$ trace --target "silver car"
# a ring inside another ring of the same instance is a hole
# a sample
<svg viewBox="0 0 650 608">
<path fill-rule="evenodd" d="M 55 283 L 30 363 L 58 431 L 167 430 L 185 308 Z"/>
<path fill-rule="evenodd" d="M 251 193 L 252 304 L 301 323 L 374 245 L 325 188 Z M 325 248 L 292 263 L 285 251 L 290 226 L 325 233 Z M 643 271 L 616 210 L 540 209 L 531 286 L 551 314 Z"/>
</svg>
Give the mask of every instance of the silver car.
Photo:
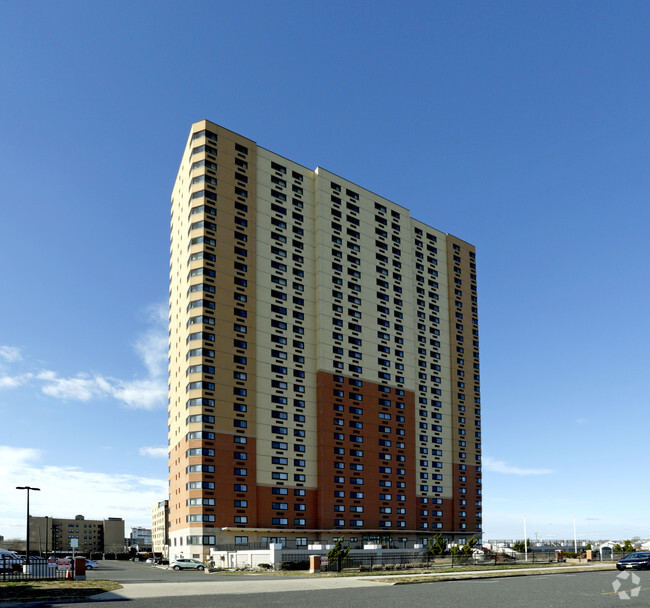
<svg viewBox="0 0 650 608">
<path fill-rule="evenodd" d="M 183 569 L 195 569 L 201 571 L 205 570 L 208 566 L 208 565 L 195 559 L 187 558 L 178 558 L 170 561 L 170 567 L 177 571 Z"/>
</svg>

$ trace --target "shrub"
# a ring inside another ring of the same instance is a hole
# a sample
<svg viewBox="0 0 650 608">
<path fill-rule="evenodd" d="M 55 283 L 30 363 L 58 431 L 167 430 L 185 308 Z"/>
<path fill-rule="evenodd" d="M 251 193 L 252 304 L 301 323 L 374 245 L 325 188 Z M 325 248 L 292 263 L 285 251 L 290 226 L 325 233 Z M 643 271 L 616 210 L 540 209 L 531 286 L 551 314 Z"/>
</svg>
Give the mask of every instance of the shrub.
<svg viewBox="0 0 650 608">
<path fill-rule="evenodd" d="M 350 552 L 350 546 L 343 549 L 340 537 L 336 542 L 334 546 L 327 554 L 330 562 L 333 562 L 340 559 L 342 565 L 346 562 L 349 556 Z"/>
<path fill-rule="evenodd" d="M 531 543 L 529 538 L 525 540 L 519 540 L 512 544 L 512 549 L 517 552 L 524 553 L 527 547 L 528 552 L 531 552 Z"/>
<path fill-rule="evenodd" d="M 386 570 L 393 570 L 395 569 L 395 565 L 393 564 L 386 564 L 385 567 Z"/>
<path fill-rule="evenodd" d="M 429 538 L 428 543 L 428 549 L 430 554 L 436 556 L 441 556 L 447 552 L 447 540 L 442 538 L 441 534 L 436 534 L 433 538 Z"/>
<path fill-rule="evenodd" d="M 309 561 L 282 561 L 281 564 L 281 570 L 309 570 Z"/>
<path fill-rule="evenodd" d="M 371 571 L 379 571 L 383 569 L 383 566 L 381 565 L 373 565 L 371 569 L 373 570 Z"/>
<path fill-rule="evenodd" d="M 360 565 L 359 568 L 360 572 L 367 572 L 371 570 L 370 566 L 366 565 Z"/>
<path fill-rule="evenodd" d="M 256 566 L 261 569 L 269 570 L 273 568 L 272 564 L 268 563 L 260 563 Z"/>
</svg>

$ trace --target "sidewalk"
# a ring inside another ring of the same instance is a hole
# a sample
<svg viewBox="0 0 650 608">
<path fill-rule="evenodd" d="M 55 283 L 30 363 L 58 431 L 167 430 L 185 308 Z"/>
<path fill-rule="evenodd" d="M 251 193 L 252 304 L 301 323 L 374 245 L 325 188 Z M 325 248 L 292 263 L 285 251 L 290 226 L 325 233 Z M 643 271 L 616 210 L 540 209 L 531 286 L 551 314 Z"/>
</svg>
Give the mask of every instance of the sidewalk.
<svg viewBox="0 0 650 608">
<path fill-rule="evenodd" d="M 369 587 L 376 587 L 379 583 L 354 577 L 302 578 L 298 579 L 254 580 L 255 575 L 251 575 L 251 581 L 222 581 L 195 583 L 148 583 L 124 584 L 123 588 L 115 591 L 107 592 L 92 596 L 92 600 L 106 601 L 111 600 L 128 600 L 148 598 L 209 595 L 217 595 L 271 593 L 293 591 L 304 591 Z"/>
<path fill-rule="evenodd" d="M 373 587 L 390 584 L 408 583 L 408 579 L 418 582 L 452 579 L 468 579 L 482 577 L 522 576 L 531 574 L 572 573 L 608 569 L 612 569 L 614 565 L 597 563 L 562 567 L 526 568 L 503 570 L 488 569 L 439 573 L 427 573 L 355 576 L 351 577 L 336 577 L 285 579 L 280 577 L 276 580 L 255 580 L 255 575 L 251 575 L 251 581 L 223 581 L 192 583 L 143 583 L 127 584 L 121 589 L 92 596 L 92 600 L 104 601 L 111 600 L 127 600 L 162 597 L 267 593 Z"/>
</svg>

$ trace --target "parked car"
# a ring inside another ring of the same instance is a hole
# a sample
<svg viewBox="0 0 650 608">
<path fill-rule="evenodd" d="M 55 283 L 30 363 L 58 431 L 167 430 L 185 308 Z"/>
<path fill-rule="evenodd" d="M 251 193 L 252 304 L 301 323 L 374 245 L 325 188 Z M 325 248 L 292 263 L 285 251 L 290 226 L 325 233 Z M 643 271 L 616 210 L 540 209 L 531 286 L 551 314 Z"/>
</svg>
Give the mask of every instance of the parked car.
<svg viewBox="0 0 650 608">
<path fill-rule="evenodd" d="M 22 570 L 22 566 L 23 562 L 22 558 L 15 552 L 3 549 L 0 549 L 0 570 L 7 571 L 18 571 Z"/>
<path fill-rule="evenodd" d="M 618 570 L 633 569 L 650 569 L 650 552 L 633 552 L 617 562 L 616 566 Z"/>
<path fill-rule="evenodd" d="M 85 568 L 86 570 L 90 570 L 95 569 L 99 567 L 98 562 L 95 561 L 85 557 L 86 556 L 81 556 L 77 555 L 74 559 L 85 559 Z M 73 560 L 72 556 L 67 556 L 63 559 L 69 560 Z"/>
<path fill-rule="evenodd" d="M 207 564 L 194 559 L 188 558 L 178 558 L 170 562 L 170 567 L 175 570 L 188 569 L 195 569 L 201 571 L 208 567 Z"/>
</svg>

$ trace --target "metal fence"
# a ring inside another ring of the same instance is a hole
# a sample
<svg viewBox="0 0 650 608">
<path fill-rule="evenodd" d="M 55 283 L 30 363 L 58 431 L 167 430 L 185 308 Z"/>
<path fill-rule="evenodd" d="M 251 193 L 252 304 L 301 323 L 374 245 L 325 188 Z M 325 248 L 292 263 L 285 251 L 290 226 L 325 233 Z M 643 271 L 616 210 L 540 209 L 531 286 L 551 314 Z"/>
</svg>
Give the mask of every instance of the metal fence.
<svg viewBox="0 0 650 608">
<path fill-rule="evenodd" d="M 380 553 L 359 553 L 351 552 L 349 556 L 345 559 L 341 558 L 330 560 L 327 565 L 323 566 L 322 570 L 333 572 L 339 572 L 345 568 L 366 570 L 383 568 L 387 566 L 393 567 L 400 566 L 400 569 L 410 567 L 426 568 L 434 561 L 432 556 L 427 552 L 426 554 L 421 551 L 401 552 L 396 552 L 395 551 Z"/>
<path fill-rule="evenodd" d="M 15 581 L 23 581 L 47 579 L 64 579 L 74 575 L 74 570 L 61 569 L 55 564 L 48 564 L 48 562 L 41 560 L 37 560 L 31 563 L 28 568 L 23 569 L 23 561 L 2 555 L 0 558 L 0 581 L 4 582 Z"/>
<path fill-rule="evenodd" d="M 340 558 L 329 561 L 326 565 L 322 566 L 322 570 L 332 572 L 339 572 L 344 569 L 359 569 L 360 571 L 387 570 L 429 569 L 456 567 L 473 567 L 477 568 L 504 565 L 548 564 L 558 562 L 556 552 L 529 552 L 527 556 L 523 554 L 484 554 L 435 556 L 426 551 L 417 551 L 405 552 L 387 551 L 380 553 L 361 554 L 353 552 L 345 559 Z M 603 561 L 610 561 L 619 559 L 625 554 L 614 554 L 614 556 L 605 555 Z M 600 554 L 594 553 L 592 561 L 600 561 Z"/>
</svg>

